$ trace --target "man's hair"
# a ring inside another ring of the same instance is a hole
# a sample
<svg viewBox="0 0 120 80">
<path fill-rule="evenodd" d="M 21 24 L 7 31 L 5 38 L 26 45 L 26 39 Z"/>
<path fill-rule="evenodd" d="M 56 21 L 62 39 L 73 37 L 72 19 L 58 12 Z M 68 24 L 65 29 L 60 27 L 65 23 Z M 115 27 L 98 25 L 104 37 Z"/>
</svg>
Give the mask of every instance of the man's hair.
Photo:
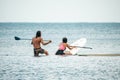
<svg viewBox="0 0 120 80">
<path fill-rule="evenodd" d="M 41 31 L 37 31 L 36 34 L 36 38 L 39 37 L 41 37 Z"/>
<path fill-rule="evenodd" d="M 67 43 L 67 38 L 65 36 L 63 39 L 63 43 Z"/>
</svg>

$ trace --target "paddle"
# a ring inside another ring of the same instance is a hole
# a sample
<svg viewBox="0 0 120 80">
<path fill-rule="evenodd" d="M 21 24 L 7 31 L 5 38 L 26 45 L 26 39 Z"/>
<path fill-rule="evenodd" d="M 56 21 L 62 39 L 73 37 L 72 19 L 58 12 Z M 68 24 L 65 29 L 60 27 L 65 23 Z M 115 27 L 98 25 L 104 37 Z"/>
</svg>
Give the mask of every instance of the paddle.
<svg viewBox="0 0 120 80">
<path fill-rule="evenodd" d="M 15 40 L 33 40 L 31 39 L 21 38 L 16 36 L 15 37 L 14 36 Z M 93 48 L 89 47 L 84 47 L 76 46 L 74 47 L 80 48 L 91 49 Z M 48 40 L 43 40 L 46 41 L 50 41 Z"/>
<path fill-rule="evenodd" d="M 14 36 L 15 40 L 33 40 L 31 39 L 20 38 L 16 36 L 15 37 Z"/>
<path fill-rule="evenodd" d="M 93 49 L 90 47 L 73 46 L 73 47 L 77 47 L 77 48 Z M 72 46 L 71 46 L 72 47 Z"/>
<path fill-rule="evenodd" d="M 85 47 L 75 46 L 78 48 L 82 48 L 89 49 L 93 49 L 90 47 Z"/>
<path fill-rule="evenodd" d="M 31 39 L 21 38 L 16 36 L 15 37 L 14 36 L 15 40 L 33 40 Z M 48 40 L 43 40 L 46 41 L 50 41 Z"/>
</svg>

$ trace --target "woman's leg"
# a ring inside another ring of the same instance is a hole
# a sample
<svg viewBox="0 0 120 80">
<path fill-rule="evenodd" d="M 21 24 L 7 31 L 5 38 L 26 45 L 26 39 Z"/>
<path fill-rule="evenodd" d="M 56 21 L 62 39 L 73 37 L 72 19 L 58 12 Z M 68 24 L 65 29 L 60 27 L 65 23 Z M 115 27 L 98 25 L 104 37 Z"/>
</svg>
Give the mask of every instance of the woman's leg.
<svg viewBox="0 0 120 80">
<path fill-rule="evenodd" d="M 73 54 L 68 51 L 67 51 L 63 53 L 65 53 L 65 55 L 71 55 Z"/>
</svg>

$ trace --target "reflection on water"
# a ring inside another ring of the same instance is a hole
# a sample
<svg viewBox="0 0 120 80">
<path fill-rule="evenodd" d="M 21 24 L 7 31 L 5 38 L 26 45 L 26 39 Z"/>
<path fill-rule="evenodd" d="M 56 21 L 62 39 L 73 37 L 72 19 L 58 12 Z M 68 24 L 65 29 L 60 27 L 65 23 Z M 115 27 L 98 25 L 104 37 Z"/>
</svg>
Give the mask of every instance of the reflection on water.
<svg viewBox="0 0 120 80">
<path fill-rule="evenodd" d="M 120 57 L 96 57 L 88 56 L 90 57 L 80 56 L 56 56 L 53 55 L 49 56 L 38 57 L 26 56 L 0 56 L 0 79 L 7 80 L 9 79 L 14 80 L 119 80 L 120 78 Z"/>
</svg>

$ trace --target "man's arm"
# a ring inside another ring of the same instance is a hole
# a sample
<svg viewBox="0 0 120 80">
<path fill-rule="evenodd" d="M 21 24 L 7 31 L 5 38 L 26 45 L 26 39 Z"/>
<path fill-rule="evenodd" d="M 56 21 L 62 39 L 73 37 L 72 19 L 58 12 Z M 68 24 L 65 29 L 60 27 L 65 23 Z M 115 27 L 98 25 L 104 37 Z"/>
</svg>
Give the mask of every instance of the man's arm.
<svg viewBox="0 0 120 80">
<path fill-rule="evenodd" d="M 49 41 L 45 43 L 41 37 L 41 43 L 44 45 L 46 45 L 52 42 L 51 41 L 50 39 Z"/>
</svg>

